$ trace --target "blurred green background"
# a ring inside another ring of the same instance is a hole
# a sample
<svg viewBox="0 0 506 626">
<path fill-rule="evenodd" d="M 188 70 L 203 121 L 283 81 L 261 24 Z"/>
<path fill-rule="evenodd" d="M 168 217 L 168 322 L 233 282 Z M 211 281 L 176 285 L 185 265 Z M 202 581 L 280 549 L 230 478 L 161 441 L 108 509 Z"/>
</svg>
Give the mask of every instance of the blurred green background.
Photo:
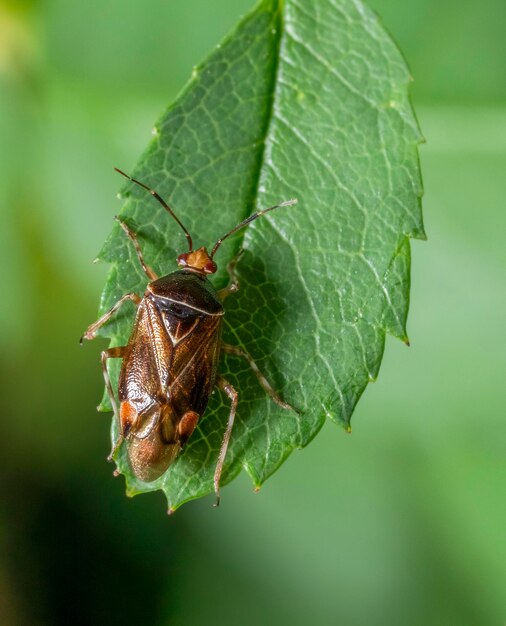
<svg viewBox="0 0 506 626">
<path fill-rule="evenodd" d="M 251 5 L 251 0 L 153 0 L 143 3 L 131 0 L 30 0 L 0 3 L 0 175 L 2 302 L 0 310 L 0 363 L 2 434 L 0 441 L 0 624 L 210 624 L 477 625 L 506 623 L 506 391 L 505 293 L 506 175 L 506 3 L 502 0 L 484 2 L 441 0 L 370 0 L 407 57 L 415 79 L 412 96 L 427 143 L 420 149 L 426 192 L 424 204 L 428 243 L 413 242 L 412 304 L 409 325 L 411 348 L 389 338 L 380 379 L 368 388 L 354 415 L 352 437 L 329 423 L 306 450 L 294 453 L 257 496 L 244 475 L 224 490 L 221 510 L 211 509 L 212 497 L 188 505 L 167 519 L 162 493 L 126 499 L 122 479 L 114 479 L 105 458 L 109 448 L 109 417 L 94 412 L 103 388 L 99 365 L 100 340 L 80 351 L 77 338 L 96 315 L 98 297 L 108 268 L 91 264 L 120 206 L 114 195 L 121 184 L 111 166 L 131 169 L 150 138 L 153 123 L 199 62 Z"/>
</svg>

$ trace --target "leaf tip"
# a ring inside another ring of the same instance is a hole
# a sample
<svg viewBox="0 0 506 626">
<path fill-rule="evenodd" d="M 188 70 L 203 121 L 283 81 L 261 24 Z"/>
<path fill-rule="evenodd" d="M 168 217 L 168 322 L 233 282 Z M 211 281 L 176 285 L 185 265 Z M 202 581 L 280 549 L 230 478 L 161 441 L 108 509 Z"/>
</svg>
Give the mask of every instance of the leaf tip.
<svg viewBox="0 0 506 626">
<path fill-rule="evenodd" d="M 167 515 L 171 516 L 175 513 L 177 509 L 173 508 L 169 506 L 168 510 L 167 511 Z"/>
<path fill-rule="evenodd" d="M 255 485 L 253 491 L 255 494 L 259 493 L 261 489 L 261 485 Z"/>
<path fill-rule="evenodd" d="M 405 336 L 401 338 L 404 343 L 407 347 L 410 347 L 410 341 L 407 335 L 405 335 Z"/>
</svg>

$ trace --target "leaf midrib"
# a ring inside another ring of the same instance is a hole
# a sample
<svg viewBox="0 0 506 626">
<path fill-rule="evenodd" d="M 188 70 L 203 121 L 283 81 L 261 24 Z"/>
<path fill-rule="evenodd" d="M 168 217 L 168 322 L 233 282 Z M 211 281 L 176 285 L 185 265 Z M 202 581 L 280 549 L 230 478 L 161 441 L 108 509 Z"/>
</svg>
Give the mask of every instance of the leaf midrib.
<svg viewBox="0 0 506 626">
<path fill-rule="evenodd" d="M 284 30 L 282 4 L 282 0 L 278 0 L 276 13 L 277 15 L 275 37 L 276 37 L 275 46 L 274 64 L 271 74 L 271 80 L 269 92 L 270 96 L 270 101 L 265 120 L 261 141 L 263 146 L 258 159 L 258 164 L 252 186 L 251 203 L 247 203 L 243 218 L 246 219 L 252 212 L 258 208 L 267 208 L 258 206 L 258 200 L 260 193 L 260 182 L 266 159 L 266 154 L 268 150 L 267 142 L 269 137 L 274 115 L 274 111 L 277 99 L 278 85 L 278 78 L 280 62 L 280 55 L 281 45 L 284 34 Z M 243 247 L 243 243 L 249 228 L 255 227 L 254 223 L 247 228 L 242 230 L 240 238 L 241 245 L 236 247 L 236 251 Z M 259 7 L 257 6 L 253 11 L 257 11 Z M 282 197 L 279 202 L 284 200 Z M 266 219 L 265 215 L 262 219 Z"/>
</svg>

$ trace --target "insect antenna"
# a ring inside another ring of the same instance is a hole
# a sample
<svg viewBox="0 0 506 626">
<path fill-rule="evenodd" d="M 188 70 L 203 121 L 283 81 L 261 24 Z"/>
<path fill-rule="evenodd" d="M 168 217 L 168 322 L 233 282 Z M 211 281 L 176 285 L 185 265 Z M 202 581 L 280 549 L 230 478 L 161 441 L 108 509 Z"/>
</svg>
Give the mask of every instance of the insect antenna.
<svg viewBox="0 0 506 626">
<path fill-rule="evenodd" d="M 118 168 L 114 167 L 115 171 L 122 175 L 126 178 L 145 189 L 146 190 L 157 199 L 160 204 L 165 208 L 178 224 L 180 226 L 184 233 L 188 242 L 189 249 L 190 253 L 193 249 L 192 238 L 189 232 L 167 203 L 163 199 L 157 192 L 138 180 L 133 178 Z"/>
<path fill-rule="evenodd" d="M 292 200 L 285 201 L 277 205 L 258 211 L 254 213 L 244 220 L 223 236 L 216 242 L 210 254 L 211 260 L 223 241 L 236 232 L 252 222 L 261 216 L 277 208 L 288 206 L 291 206 L 298 203 L 298 199 L 290 199 Z"/>
</svg>

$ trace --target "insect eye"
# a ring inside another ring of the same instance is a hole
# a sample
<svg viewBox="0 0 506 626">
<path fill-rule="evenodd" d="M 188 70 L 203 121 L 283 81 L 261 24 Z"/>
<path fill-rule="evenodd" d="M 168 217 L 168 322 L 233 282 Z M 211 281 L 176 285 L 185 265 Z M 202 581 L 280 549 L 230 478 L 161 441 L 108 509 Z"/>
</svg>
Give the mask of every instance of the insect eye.
<svg viewBox="0 0 506 626">
<path fill-rule="evenodd" d="M 186 253 L 182 253 L 177 257 L 177 261 L 178 265 L 182 266 L 186 266 L 187 264 L 187 260 L 188 254 Z"/>
<path fill-rule="evenodd" d="M 204 267 L 204 271 L 207 273 L 215 273 L 217 270 L 217 266 L 215 262 L 211 260 L 207 262 Z"/>
</svg>

